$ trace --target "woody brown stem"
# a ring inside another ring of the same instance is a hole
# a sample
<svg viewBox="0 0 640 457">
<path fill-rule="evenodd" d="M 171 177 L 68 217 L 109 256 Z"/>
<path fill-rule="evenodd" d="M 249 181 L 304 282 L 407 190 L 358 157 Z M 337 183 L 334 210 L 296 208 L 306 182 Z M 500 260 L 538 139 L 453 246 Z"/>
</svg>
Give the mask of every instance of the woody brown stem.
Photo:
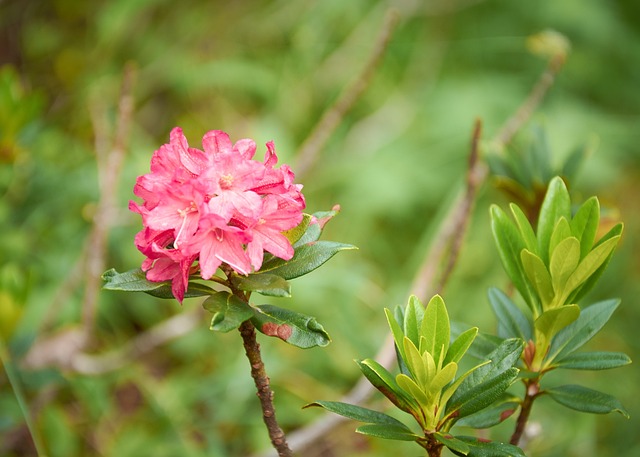
<svg viewBox="0 0 640 457">
<path fill-rule="evenodd" d="M 257 342 L 255 329 L 253 325 L 250 321 L 246 321 L 238 328 L 242 337 L 246 354 L 251 366 L 251 375 L 255 383 L 263 414 L 263 419 L 266 426 L 273 446 L 281 457 L 294 456 L 288 445 L 284 432 L 280 427 L 277 421 L 275 411 L 273 404 L 273 392 L 270 387 L 270 383 L 261 356 L 259 344 Z"/>
<path fill-rule="evenodd" d="M 539 388 L 538 379 L 525 381 L 526 390 L 525 392 L 525 396 L 521 405 L 521 409 L 516 424 L 514 432 L 510 440 L 510 444 L 518 446 L 526 427 L 527 422 L 532 408 L 533 402 L 539 393 Z"/>
</svg>

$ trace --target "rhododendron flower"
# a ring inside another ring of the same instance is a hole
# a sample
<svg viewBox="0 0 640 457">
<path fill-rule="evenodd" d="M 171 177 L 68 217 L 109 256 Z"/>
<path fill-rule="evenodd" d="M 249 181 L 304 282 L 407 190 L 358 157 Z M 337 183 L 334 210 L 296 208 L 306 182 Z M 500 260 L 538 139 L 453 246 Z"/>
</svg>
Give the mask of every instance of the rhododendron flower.
<svg viewBox="0 0 640 457">
<path fill-rule="evenodd" d="M 292 246 L 282 232 L 294 228 L 302 221 L 305 201 L 299 184 L 294 184 L 294 174 L 286 164 L 276 169 L 277 157 L 273 142 L 266 143 L 267 151 L 263 162 L 252 159 L 256 151 L 255 142 L 249 139 L 238 140 L 234 145 L 226 133 L 216 130 L 206 133 L 203 138 L 203 150 L 190 147 L 180 128 L 174 128 L 170 135 L 170 141 L 155 151 L 151 160 L 151 172 L 137 178 L 133 193 L 143 200 L 142 205 L 131 200 L 129 209 L 141 215 L 144 229 L 136 235 L 136 247 L 147 257 L 142 266 L 149 281 L 172 281 L 172 293 L 179 301 L 183 300 L 190 275 L 198 273 L 204 279 L 210 279 L 222 264 L 243 275 L 259 270 L 262 264 L 265 251 L 285 260 L 291 259 L 294 253 Z"/>
</svg>

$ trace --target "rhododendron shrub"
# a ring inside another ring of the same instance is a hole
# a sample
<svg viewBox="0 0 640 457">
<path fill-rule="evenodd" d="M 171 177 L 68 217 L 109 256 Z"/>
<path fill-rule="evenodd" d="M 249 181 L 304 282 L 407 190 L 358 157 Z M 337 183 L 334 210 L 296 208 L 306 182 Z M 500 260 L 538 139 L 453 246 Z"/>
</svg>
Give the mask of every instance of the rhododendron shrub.
<svg viewBox="0 0 640 457">
<path fill-rule="evenodd" d="M 171 133 L 169 142 L 155 151 L 151 160 L 151 172 L 138 177 L 133 193 L 144 201 L 141 205 L 131 200 L 129 208 L 142 216 L 144 229 L 135 237 L 136 246 L 146 257 L 141 267 L 149 281 L 171 281 L 173 294 L 181 303 L 184 297 L 190 274 L 198 274 L 204 279 L 210 279 L 222 264 L 243 275 L 259 270 L 262 265 L 265 251 L 284 260 L 290 260 L 294 254 L 292 244 L 282 233 L 299 225 L 302 221 L 305 202 L 301 184 L 294 184 L 294 174 L 287 165 L 276 167 L 277 157 L 273 142 L 267 142 L 264 161 L 255 160 L 256 146 L 254 140 L 244 139 L 233 144 L 226 132 L 214 130 L 205 134 L 202 141 L 203 150 L 190 147 L 181 129 L 176 127 Z"/>
</svg>

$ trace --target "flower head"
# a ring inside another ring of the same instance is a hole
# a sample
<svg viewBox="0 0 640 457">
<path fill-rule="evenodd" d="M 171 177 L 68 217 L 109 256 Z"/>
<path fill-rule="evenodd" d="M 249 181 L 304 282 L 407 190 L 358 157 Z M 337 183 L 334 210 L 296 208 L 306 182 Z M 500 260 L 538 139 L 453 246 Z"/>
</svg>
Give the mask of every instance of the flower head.
<svg viewBox="0 0 640 457">
<path fill-rule="evenodd" d="M 199 273 L 203 279 L 210 279 L 223 264 L 240 274 L 246 274 L 260 269 L 265 251 L 288 261 L 293 255 L 293 248 L 282 232 L 297 226 L 302 220 L 305 201 L 301 192 L 302 186 L 294 183 L 294 174 L 286 164 L 276 169 L 277 157 L 273 142 L 268 142 L 264 161 L 253 160 L 257 148 L 253 140 L 243 139 L 233 144 L 226 133 L 216 130 L 206 133 L 203 138 L 203 150 L 190 147 L 181 129 L 175 127 L 170 134 L 170 141 L 155 151 L 151 160 L 151 172 L 139 177 L 134 188 L 134 194 L 143 200 L 142 204 L 130 201 L 130 210 L 141 215 L 144 228 L 136 237 L 136 246 L 147 257 L 142 266 L 149 281 L 172 281 L 172 292 L 179 301 L 183 300 L 190 274 Z"/>
</svg>

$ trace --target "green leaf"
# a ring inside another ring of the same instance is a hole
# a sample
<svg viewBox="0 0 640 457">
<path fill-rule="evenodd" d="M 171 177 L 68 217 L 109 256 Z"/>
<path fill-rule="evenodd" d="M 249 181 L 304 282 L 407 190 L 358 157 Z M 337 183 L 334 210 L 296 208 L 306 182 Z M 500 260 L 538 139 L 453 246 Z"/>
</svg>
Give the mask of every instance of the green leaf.
<svg viewBox="0 0 640 457">
<path fill-rule="evenodd" d="M 413 342 L 408 337 L 404 337 L 403 344 L 405 357 L 404 361 L 412 375 L 412 376 L 420 387 L 423 388 L 428 384 L 429 376 L 426 365 L 423 361 L 422 357 Z"/>
<path fill-rule="evenodd" d="M 437 432 L 433 434 L 433 435 L 436 440 L 444 445 L 453 452 L 456 452 L 462 455 L 467 455 L 470 450 L 469 446 L 455 437 L 449 434 L 445 434 Z"/>
<path fill-rule="evenodd" d="M 552 234 L 557 222 L 562 217 L 570 221 L 571 213 L 569 195 L 564 181 L 559 177 L 554 177 L 551 181 L 542 204 L 538 221 L 537 234 L 539 250 L 542 259 L 545 264 L 549 262 L 549 248 Z"/>
<path fill-rule="evenodd" d="M 524 341 L 528 341 L 532 339 L 532 325 L 530 321 L 515 303 L 505 294 L 499 289 L 492 287 L 488 293 L 490 303 L 498 321 L 498 336 L 505 338 L 519 338 Z"/>
<path fill-rule="evenodd" d="M 583 259 L 590 251 L 594 243 L 600 219 L 600 208 L 598 198 L 592 197 L 585 201 L 581 206 L 571 221 L 571 230 L 573 235 L 580 240 L 580 258 Z"/>
<path fill-rule="evenodd" d="M 516 222 L 516 224 L 527 249 L 535 254 L 538 248 L 537 244 L 537 240 L 533 229 L 529 221 L 523 211 L 515 204 L 511 202 L 510 208 Z"/>
<path fill-rule="evenodd" d="M 450 334 L 450 325 L 449 318 L 445 304 L 443 300 L 439 295 L 435 295 L 429 302 L 424 313 L 424 316 L 420 330 L 420 335 L 426 339 L 426 345 L 425 350 L 433 355 L 436 366 L 442 366 L 442 362 L 449 348 Z"/>
<path fill-rule="evenodd" d="M 469 446 L 469 452 L 466 457 L 526 457 L 523 451 L 516 446 L 510 444 L 490 441 L 481 440 L 475 437 L 463 436 L 456 436 L 457 439 Z M 453 452 L 457 455 L 465 455 L 460 453 Z"/>
<path fill-rule="evenodd" d="M 400 427 L 392 425 L 367 424 L 361 426 L 356 429 L 356 432 L 365 435 L 385 439 L 403 441 L 416 441 L 422 438 L 421 436 L 415 434 L 405 427 Z"/>
<path fill-rule="evenodd" d="M 287 261 L 274 257 L 263 263 L 259 273 L 267 273 L 280 276 L 286 280 L 292 279 L 306 274 L 314 270 L 319 267 L 340 251 L 357 249 L 354 245 L 325 241 L 318 241 L 308 244 L 302 245 L 296 249 L 293 258 Z"/>
<path fill-rule="evenodd" d="M 401 373 L 396 376 L 396 382 L 399 387 L 411 397 L 416 400 L 423 410 L 424 411 L 433 414 L 430 410 L 431 403 L 426 393 L 413 379 L 408 376 Z"/>
<path fill-rule="evenodd" d="M 432 378 L 428 388 L 427 394 L 430 399 L 436 398 L 439 395 L 443 388 L 453 380 L 457 372 L 458 366 L 455 362 L 451 362 L 446 365 Z"/>
<path fill-rule="evenodd" d="M 552 178 L 552 173 L 550 155 L 551 157 L 550 147 L 549 147 L 545 129 L 539 125 L 533 127 L 533 137 L 530 148 L 530 152 L 532 163 L 532 171 L 539 182 L 546 183 Z"/>
<path fill-rule="evenodd" d="M 548 395 L 559 404 L 578 411 L 599 414 L 604 414 L 612 412 L 618 412 L 626 418 L 630 416 L 618 399 L 610 395 L 578 385 L 564 385 L 549 389 L 544 390 Z"/>
<path fill-rule="evenodd" d="M 112 290 L 138 292 L 145 292 L 159 298 L 174 298 L 171 289 L 171 281 L 159 282 L 154 282 L 147 280 L 145 273 L 139 268 L 122 273 L 118 273 L 115 269 L 110 269 L 103 274 L 102 278 L 105 282 L 103 288 L 107 290 Z M 188 288 L 185 294 L 185 298 L 204 296 L 211 295 L 217 291 L 201 283 L 189 281 Z"/>
<path fill-rule="evenodd" d="M 416 296 L 412 295 L 409 299 L 408 304 L 404 313 L 404 335 L 411 340 L 416 347 L 419 347 L 420 343 L 420 330 L 424 315 L 424 307 Z"/>
<path fill-rule="evenodd" d="M 411 433 L 411 431 L 400 421 L 386 414 L 359 406 L 341 402 L 323 401 L 318 401 L 305 405 L 303 409 L 316 406 L 321 407 L 329 411 L 351 419 L 366 423 L 400 427 L 406 430 L 406 432 Z"/>
<path fill-rule="evenodd" d="M 416 418 L 420 418 L 420 407 L 413 398 L 409 396 L 400 388 L 392 375 L 381 365 L 377 362 L 371 359 L 366 359 L 357 362 L 363 374 L 371 383 L 371 384 L 396 406 L 400 409 L 412 415 Z"/>
<path fill-rule="evenodd" d="M 567 301 L 570 303 L 577 303 L 592 289 L 607 267 L 613 255 L 613 250 L 607 258 L 597 270 L 579 287 L 572 293 Z M 596 243 L 595 247 L 614 237 L 622 234 L 623 228 L 623 224 L 620 223 L 615 226 Z"/>
<path fill-rule="evenodd" d="M 513 415 L 520 405 L 520 399 L 517 397 L 506 392 L 501 395 L 499 399 L 490 406 L 475 413 L 465 417 L 455 423 L 459 426 L 466 426 L 478 429 L 490 428 L 502 422 Z"/>
<path fill-rule="evenodd" d="M 514 366 L 488 379 L 479 384 L 475 384 L 472 388 L 465 389 L 463 394 L 457 395 L 461 388 L 458 389 L 447 405 L 445 415 L 449 416 L 455 413 L 455 420 L 475 413 L 487 407 L 496 401 L 513 383 L 517 379 L 519 370 Z M 477 370 L 468 377 L 465 381 L 466 382 L 477 372 L 490 365 L 484 365 Z"/>
<path fill-rule="evenodd" d="M 536 332 L 536 348 L 548 348 L 554 336 L 560 331 L 576 320 L 580 314 L 580 308 L 576 305 L 566 305 L 546 311 L 535 320 L 534 325 Z"/>
<path fill-rule="evenodd" d="M 549 352 L 548 360 L 552 361 L 555 359 L 561 360 L 565 357 L 581 347 L 587 342 L 604 326 L 620 303 L 620 299 L 611 299 L 594 304 L 582 310 L 577 320 L 560 331 L 553 340 Z"/>
<path fill-rule="evenodd" d="M 524 248 L 521 252 L 521 260 L 526 276 L 531 284 L 537 292 L 542 302 L 542 309 L 544 309 L 553 301 L 554 294 L 551 276 L 548 271 L 541 258 Z"/>
<path fill-rule="evenodd" d="M 455 396 L 463 395 L 468 390 L 479 384 L 492 378 L 512 367 L 518 362 L 522 353 L 524 342 L 518 338 L 504 340 L 491 352 L 484 356 L 484 360 L 489 360 L 492 362 L 482 366 L 471 374 L 461 386 Z"/>
<path fill-rule="evenodd" d="M 569 237 L 560 242 L 553 251 L 550 262 L 550 272 L 554 292 L 557 296 L 568 295 L 567 293 L 563 293 L 568 289 L 570 293 L 573 289 L 567 284 L 569 278 L 576 269 L 580 261 L 580 243 L 578 239 L 574 237 Z M 556 303 L 556 306 L 560 306 L 565 303 Z"/>
<path fill-rule="evenodd" d="M 615 368 L 630 364 L 631 360 L 627 355 L 621 352 L 584 352 L 580 353 L 573 353 L 555 362 L 552 366 L 559 368 L 585 370 L 602 370 Z"/>
<path fill-rule="evenodd" d="M 404 351 L 404 345 L 403 341 L 405 336 L 403 331 L 391 310 L 385 308 L 384 310 L 387 321 L 392 333 L 394 340 L 397 352 L 399 352 L 399 355 L 404 361 L 406 358 Z"/>
<path fill-rule="evenodd" d="M 309 214 L 303 213 L 303 218 L 301 222 L 295 227 L 282 233 L 289 241 L 293 245 L 302 238 L 305 233 L 306 233 L 312 219 L 312 216 Z"/>
<path fill-rule="evenodd" d="M 335 210 L 328 211 L 315 212 L 312 216 L 318 221 L 315 223 L 309 223 L 303 236 L 293 244 L 294 249 L 306 244 L 317 241 L 320 237 L 324 226 L 328 221 L 337 215 L 339 211 Z"/>
<path fill-rule="evenodd" d="M 478 334 L 478 327 L 472 327 L 461 334 L 451 343 L 443 363 L 446 365 L 450 362 L 454 362 L 458 363 L 466 353 Z"/>
<path fill-rule="evenodd" d="M 247 276 L 232 274 L 230 279 L 236 288 L 245 291 L 256 292 L 267 296 L 290 297 L 290 284 L 280 276 L 264 273 L 258 274 L 250 274 Z"/>
<path fill-rule="evenodd" d="M 562 175 L 566 178 L 568 182 L 572 182 L 579 168 L 582 164 L 587 155 L 587 153 L 590 148 L 588 144 L 584 144 L 574 149 L 569 155 L 562 166 Z"/>
<path fill-rule="evenodd" d="M 237 328 L 244 322 L 250 319 L 254 313 L 254 308 L 236 296 L 226 291 L 221 291 L 212 295 L 203 302 L 202 306 L 213 314 L 210 328 L 215 331 L 228 332 Z"/>
<path fill-rule="evenodd" d="M 492 230 L 503 266 L 509 277 L 534 314 L 538 314 L 541 312 L 540 305 L 536 298 L 533 290 L 527 281 L 520 257 L 521 252 L 526 246 L 525 242 L 515 225 L 498 206 L 492 204 L 491 209 Z"/>
<path fill-rule="evenodd" d="M 570 225 L 567 219 L 562 216 L 558 221 L 553 231 L 550 239 L 549 250 L 549 258 L 551 258 L 552 254 L 558 245 L 559 244 L 566 239 L 572 236 Z"/>
<path fill-rule="evenodd" d="M 260 305 L 254 308 L 255 311 L 252 322 L 259 331 L 268 336 L 277 337 L 288 343 L 300 348 L 321 347 L 327 346 L 331 340 L 329 336 L 322 326 L 317 322 L 315 318 L 271 305 Z"/>
<path fill-rule="evenodd" d="M 615 248 L 621 236 L 615 236 L 594 248 L 580 263 L 575 270 L 567 280 L 565 287 L 566 295 L 568 295 L 579 286 L 583 283 L 603 265 Z"/>
</svg>

